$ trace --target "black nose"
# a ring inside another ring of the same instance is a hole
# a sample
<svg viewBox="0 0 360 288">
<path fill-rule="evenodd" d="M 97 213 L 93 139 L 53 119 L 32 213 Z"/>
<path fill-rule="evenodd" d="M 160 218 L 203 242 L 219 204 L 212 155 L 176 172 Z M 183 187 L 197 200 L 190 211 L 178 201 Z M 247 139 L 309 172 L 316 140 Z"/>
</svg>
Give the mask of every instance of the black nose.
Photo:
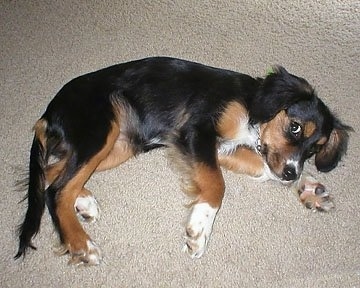
<svg viewBox="0 0 360 288">
<path fill-rule="evenodd" d="M 294 166 L 290 165 L 286 165 L 283 171 L 283 173 L 282 175 L 284 180 L 289 181 L 295 180 L 297 177 L 296 170 Z"/>
</svg>

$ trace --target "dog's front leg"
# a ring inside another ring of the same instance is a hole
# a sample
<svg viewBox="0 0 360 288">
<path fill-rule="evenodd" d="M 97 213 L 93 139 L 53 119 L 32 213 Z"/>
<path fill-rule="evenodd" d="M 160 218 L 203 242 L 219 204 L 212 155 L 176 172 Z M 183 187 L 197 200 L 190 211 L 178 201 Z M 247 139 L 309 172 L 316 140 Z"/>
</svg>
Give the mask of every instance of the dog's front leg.
<svg viewBox="0 0 360 288">
<path fill-rule="evenodd" d="M 293 188 L 298 195 L 300 200 L 306 207 L 315 211 L 328 211 L 335 207 L 334 206 L 333 200 L 329 193 L 322 184 L 313 177 L 307 173 L 303 172 L 298 181 L 293 184 Z"/>
<path fill-rule="evenodd" d="M 245 147 L 239 146 L 234 152 L 228 155 L 226 154 L 219 154 L 218 157 L 220 165 L 224 168 L 231 171 L 236 173 L 249 175 L 249 176 L 261 179 L 265 177 L 267 180 L 265 168 L 264 161 L 260 155 L 253 150 Z"/>
<path fill-rule="evenodd" d="M 200 258 L 206 250 L 211 234 L 216 215 L 221 205 L 225 189 L 223 177 L 219 167 L 211 167 L 206 164 L 199 163 L 195 165 L 193 169 L 191 183 L 191 188 L 186 189 L 196 197 L 192 207 L 188 221 L 186 225 L 186 243 L 184 247 L 184 251 L 189 253 L 191 258 Z"/>
</svg>

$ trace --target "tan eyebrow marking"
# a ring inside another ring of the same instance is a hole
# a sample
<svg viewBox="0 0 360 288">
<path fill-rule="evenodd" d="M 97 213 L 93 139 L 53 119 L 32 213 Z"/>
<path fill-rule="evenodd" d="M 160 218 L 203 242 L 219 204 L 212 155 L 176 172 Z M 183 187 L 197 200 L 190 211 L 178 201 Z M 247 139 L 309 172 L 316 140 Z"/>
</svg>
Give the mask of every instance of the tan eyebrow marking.
<svg viewBox="0 0 360 288">
<path fill-rule="evenodd" d="M 305 122 L 304 127 L 304 136 L 307 138 L 311 137 L 311 135 L 315 132 L 316 128 L 316 124 L 312 121 L 307 121 L 309 122 Z"/>
<path fill-rule="evenodd" d="M 236 138 L 237 132 L 238 134 L 240 122 L 248 117 L 247 112 L 247 111 L 244 106 L 239 103 L 235 102 L 230 102 L 221 116 L 218 122 L 217 126 L 217 130 L 221 137 L 227 139 L 232 139 Z"/>
</svg>

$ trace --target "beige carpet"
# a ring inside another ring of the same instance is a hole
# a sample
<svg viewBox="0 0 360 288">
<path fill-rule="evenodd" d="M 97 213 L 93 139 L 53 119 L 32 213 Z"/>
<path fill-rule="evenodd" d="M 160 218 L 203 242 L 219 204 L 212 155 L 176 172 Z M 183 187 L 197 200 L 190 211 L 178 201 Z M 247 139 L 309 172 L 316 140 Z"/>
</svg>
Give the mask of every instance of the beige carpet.
<svg viewBox="0 0 360 288">
<path fill-rule="evenodd" d="M 176 173 L 171 170 L 162 150 L 143 155 L 114 170 L 95 175 L 87 185 L 94 192 L 102 206 L 102 216 L 99 221 L 86 227 L 95 240 L 102 248 L 105 257 L 102 266 L 87 268 L 77 268 L 67 265 L 67 257 L 57 257 L 53 253 L 56 236 L 46 210 L 40 233 L 34 242 L 39 250 L 28 254 L 24 261 L 12 260 L 17 248 L 15 229 L 23 217 L 25 205 L 18 203 L 25 193 L 15 191 L 14 184 L 26 170 L 32 137 L 31 128 L 57 90 L 73 77 L 114 63 L 154 55 L 169 55 L 248 73 L 255 76 L 263 75 L 270 65 L 276 63 L 284 65 L 289 71 L 307 78 L 317 89 L 320 96 L 344 121 L 359 131 L 360 63 L 360 2 L 352 0 L 340 1 L 256 1 L 250 0 L 202 1 L 16 1 L 2 0 L 0 4 L 0 155 L 1 159 L 0 202 L 1 224 L 0 287 L 360 287 L 360 251 L 359 134 L 353 132 L 347 156 L 335 171 L 328 174 L 314 173 L 331 191 L 336 199 L 336 210 L 328 214 L 311 213 L 299 204 L 295 195 L 285 188 L 274 183 L 259 184 L 245 177 L 225 173 L 227 192 L 222 209 L 215 224 L 213 237 L 206 255 L 202 259 L 194 261 L 181 252 L 186 199 L 180 191 Z"/>
</svg>

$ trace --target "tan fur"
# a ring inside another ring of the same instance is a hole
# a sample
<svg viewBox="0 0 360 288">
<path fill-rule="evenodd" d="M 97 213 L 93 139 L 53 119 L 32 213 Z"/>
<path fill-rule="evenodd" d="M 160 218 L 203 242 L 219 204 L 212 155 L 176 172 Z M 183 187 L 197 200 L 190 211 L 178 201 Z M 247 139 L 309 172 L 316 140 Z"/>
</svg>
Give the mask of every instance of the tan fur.
<svg viewBox="0 0 360 288">
<path fill-rule="evenodd" d="M 223 198 L 225 186 L 223 177 L 220 168 L 214 168 L 210 167 L 205 164 L 201 163 L 197 163 L 194 168 L 193 173 L 193 180 L 196 185 L 196 191 L 194 191 L 197 195 L 198 203 L 205 202 L 211 206 L 215 208 L 220 207 Z"/>
<path fill-rule="evenodd" d="M 67 158 L 63 158 L 65 159 L 62 159 L 57 162 L 46 167 L 45 172 L 45 177 L 48 185 L 49 185 L 54 182 L 54 181 L 64 169 L 65 166 L 68 159 Z"/>
<path fill-rule="evenodd" d="M 218 132 L 220 136 L 221 137 L 225 139 L 235 139 L 237 135 L 238 131 L 239 121 L 247 117 L 247 111 L 244 106 L 236 102 L 230 102 L 223 113 L 222 113 L 221 117 L 218 122 L 217 129 Z"/>
<path fill-rule="evenodd" d="M 344 138 L 346 138 L 346 132 L 338 129 L 333 129 L 328 140 L 317 154 L 315 160 L 318 161 L 326 160 L 327 158 L 331 158 L 336 152 L 340 143 L 342 143 Z"/>
<path fill-rule="evenodd" d="M 318 145 L 324 145 L 327 141 L 328 140 L 327 137 L 324 136 L 320 138 L 317 142 Z"/>
<path fill-rule="evenodd" d="M 134 154 L 133 150 L 127 140 L 117 140 L 114 145 L 113 149 L 110 152 L 105 159 L 102 160 L 96 169 L 96 171 L 103 171 L 105 170 L 114 168 L 118 166 L 126 161 L 133 156 L 134 156 Z"/>
<path fill-rule="evenodd" d="M 246 174 L 254 177 L 258 177 L 262 175 L 264 167 L 264 162 L 261 156 L 254 151 L 249 149 L 245 147 L 239 147 L 235 152 L 229 155 L 219 155 L 219 162 L 221 166 L 228 170 L 232 171 L 236 173 Z"/>
<path fill-rule="evenodd" d="M 63 238 L 65 247 L 70 253 L 75 254 L 81 252 L 87 252 L 87 242 L 90 238 L 83 229 L 76 216 L 74 209 L 74 204 L 78 196 L 82 193 L 84 185 L 95 170 L 101 161 L 105 159 L 113 148 L 116 141 L 119 135 L 119 127 L 117 123 L 113 123 L 112 128 L 108 135 L 107 140 L 103 148 L 81 168 L 77 174 L 70 180 L 61 192 L 58 200 L 56 209 Z"/>
<path fill-rule="evenodd" d="M 35 124 L 33 128 L 34 132 L 35 132 L 35 136 L 40 142 L 42 146 L 43 147 L 44 147 L 45 149 L 47 140 L 46 135 L 47 124 L 46 120 L 43 119 L 39 119 Z"/>
<path fill-rule="evenodd" d="M 316 124 L 314 122 L 310 121 L 309 121 L 304 124 L 304 135 L 306 138 L 310 138 L 312 136 L 316 129 Z"/>
<path fill-rule="evenodd" d="M 285 130 L 289 127 L 290 121 L 285 111 L 281 111 L 270 121 L 261 125 L 260 130 L 261 145 L 267 145 L 269 149 L 267 156 L 267 162 L 273 172 L 274 171 L 280 177 L 286 163 L 286 159 L 289 159 L 289 155 L 293 153 L 296 148 L 288 143 L 286 139 L 283 134 Z"/>
</svg>

